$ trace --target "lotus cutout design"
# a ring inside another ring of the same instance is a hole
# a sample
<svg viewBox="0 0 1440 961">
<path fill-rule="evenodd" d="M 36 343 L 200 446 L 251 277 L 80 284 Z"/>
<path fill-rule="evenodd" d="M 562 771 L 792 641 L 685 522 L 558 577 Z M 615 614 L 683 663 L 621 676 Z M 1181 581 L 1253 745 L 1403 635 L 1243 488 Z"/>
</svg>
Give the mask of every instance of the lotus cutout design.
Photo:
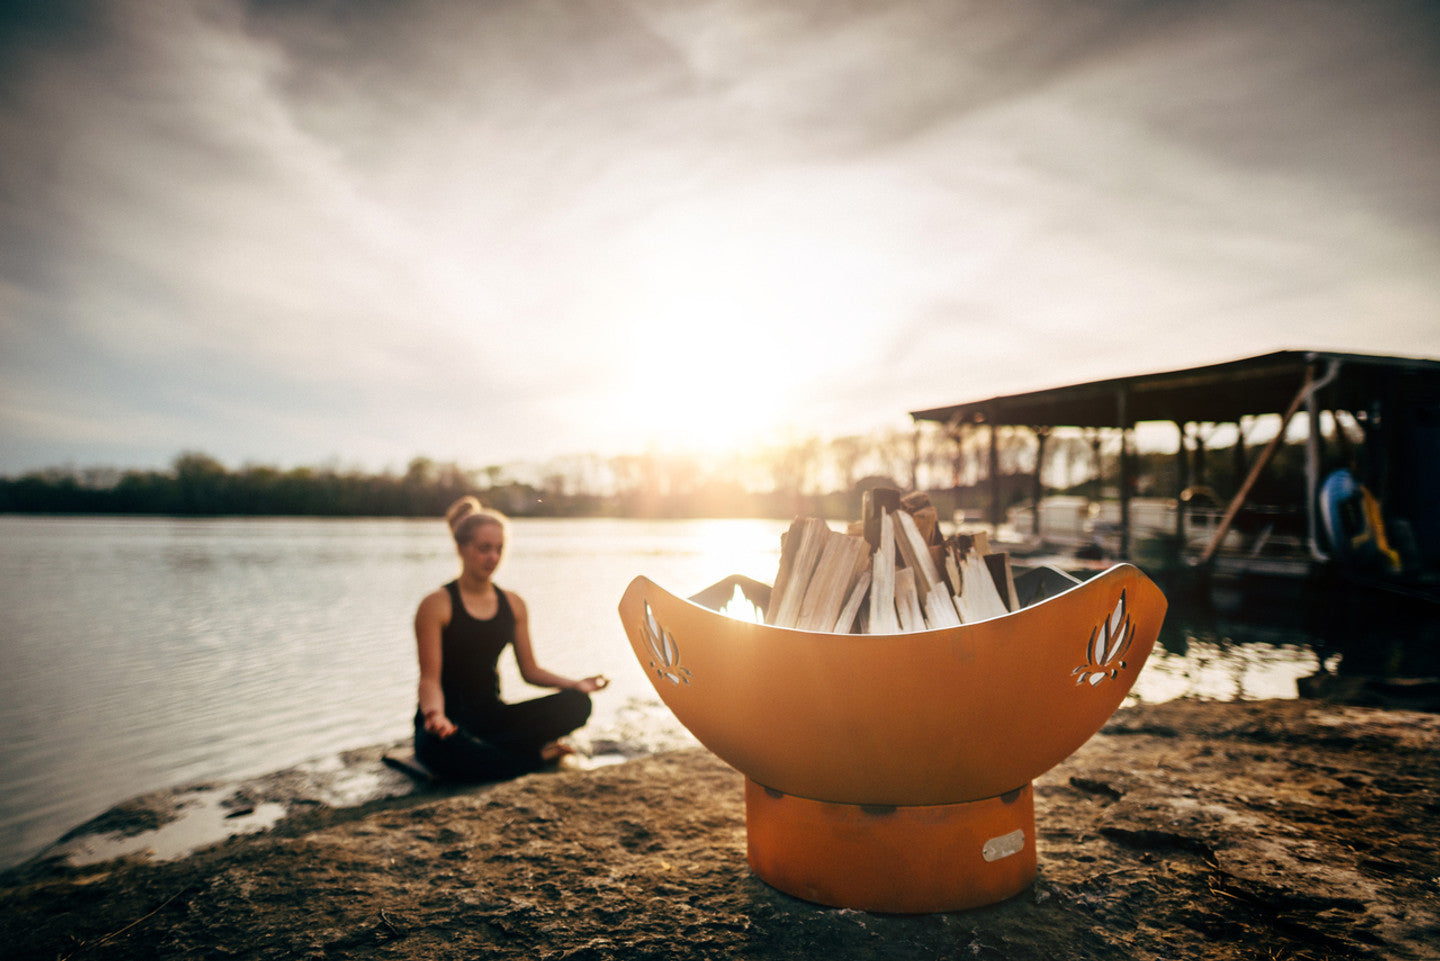
<svg viewBox="0 0 1440 961">
<path fill-rule="evenodd" d="M 682 683 L 689 684 L 692 673 L 679 665 L 679 650 L 672 634 L 660 625 L 647 602 L 644 606 L 644 612 L 641 625 L 642 634 L 652 656 L 649 666 L 656 671 L 657 676 L 665 678 L 677 686 Z"/>
<path fill-rule="evenodd" d="M 1123 658 L 1129 649 L 1134 635 L 1135 627 L 1128 612 L 1126 592 L 1122 591 L 1113 612 L 1101 625 L 1092 629 L 1086 648 L 1086 663 L 1075 668 L 1072 672 L 1078 685 L 1087 683 L 1093 686 L 1108 678 L 1114 680 L 1119 670 L 1127 667 Z"/>
</svg>

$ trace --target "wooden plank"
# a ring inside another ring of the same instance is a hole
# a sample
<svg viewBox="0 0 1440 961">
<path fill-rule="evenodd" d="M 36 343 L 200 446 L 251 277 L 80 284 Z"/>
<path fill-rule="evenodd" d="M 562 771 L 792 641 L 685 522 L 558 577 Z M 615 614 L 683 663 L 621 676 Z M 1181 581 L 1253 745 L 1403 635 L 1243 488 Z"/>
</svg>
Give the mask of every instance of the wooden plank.
<svg viewBox="0 0 1440 961">
<path fill-rule="evenodd" d="M 933 629 L 960 626 L 961 622 L 954 599 L 945 583 L 941 582 L 935 585 L 925 599 L 925 612 L 927 624 Z"/>
<path fill-rule="evenodd" d="M 897 523 L 895 534 L 897 545 L 907 567 L 915 571 L 916 589 L 921 596 L 927 595 L 936 583 L 940 581 L 940 575 L 931 559 L 928 548 L 912 516 L 903 510 L 893 515 Z"/>
<path fill-rule="evenodd" d="M 905 632 L 916 632 L 926 630 L 926 624 L 921 608 L 917 590 L 917 579 L 913 569 L 908 567 L 897 570 L 895 576 L 895 607 L 898 613 L 901 630 Z"/>
<path fill-rule="evenodd" d="M 774 615 L 778 612 L 780 599 L 788 588 L 794 566 L 795 558 L 800 543 L 803 518 L 796 517 L 781 538 L 781 556 L 769 602 L 766 606 L 766 623 L 774 624 Z"/>
<path fill-rule="evenodd" d="M 997 592 L 1008 611 L 1015 611 L 1020 607 L 1014 582 L 1009 553 L 998 552 L 984 555 L 984 561 L 996 586 Z"/>
<path fill-rule="evenodd" d="M 928 495 L 922 491 L 915 491 L 905 494 L 901 499 L 901 507 L 913 517 L 925 543 L 934 545 L 941 542 L 938 526 L 938 512 Z"/>
<path fill-rule="evenodd" d="M 912 513 L 933 506 L 929 494 L 923 491 L 916 490 L 904 494 L 900 500 L 900 507 L 906 511 Z"/>
<path fill-rule="evenodd" d="M 881 516 L 879 542 L 872 559 L 872 579 L 870 595 L 868 632 L 872 634 L 898 633 L 900 627 L 895 606 L 895 580 L 896 574 L 894 536 L 894 523 L 891 514 L 887 513 Z"/>
<path fill-rule="evenodd" d="M 772 607 L 776 608 L 771 623 L 777 626 L 796 627 L 805 592 L 829 534 L 833 533 L 821 518 L 806 518 L 800 523 L 799 542 L 794 549 L 794 558 L 785 586 L 783 595 L 777 599 L 772 598 Z M 793 532 L 787 538 L 787 543 L 794 539 Z"/>
<path fill-rule="evenodd" d="M 933 507 L 928 507 L 918 511 L 911 512 L 921 533 L 927 544 L 936 545 L 943 541 L 939 526 L 938 511 Z"/>
<path fill-rule="evenodd" d="M 862 498 L 862 522 L 866 539 L 874 550 L 878 550 L 880 541 L 880 529 L 883 517 L 900 509 L 901 493 L 896 489 L 877 487 L 865 491 Z"/>
<path fill-rule="evenodd" d="M 872 576 L 870 570 L 866 569 L 861 571 L 856 579 L 846 603 L 841 610 L 833 627 L 832 633 L 847 634 L 855 631 L 857 620 L 864 602 L 867 598 Z"/>
<path fill-rule="evenodd" d="M 952 595 L 958 599 L 962 591 L 963 582 L 959 564 L 959 554 L 958 549 L 952 545 L 946 547 L 944 553 L 944 572 Z M 960 606 L 957 601 L 957 612 L 960 612 Z"/>
<path fill-rule="evenodd" d="M 795 625 L 800 629 L 818 631 L 831 631 L 869 552 L 868 543 L 861 537 L 857 538 L 827 529 L 824 548 L 808 585 Z"/>
<path fill-rule="evenodd" d="M 952 555 L 957 571 L 958 583 L 955 595 L 957 610 L 965 624 L 984 618 L 978 597 L 978 592 L 972 592 L 966 582 L 968 572 L 965 561 L 966 553 L 957 547 Z"/>
<path fill-rule="evenodd" d="M 962 567 L 963 592 L 962 597 L 971 616 L 965 618 L 967 623 L 1003 615 L 1008 613 L 996 589 L 994 581 L 983 559 L 974 551 L 965 556 Z"/>
</svg>

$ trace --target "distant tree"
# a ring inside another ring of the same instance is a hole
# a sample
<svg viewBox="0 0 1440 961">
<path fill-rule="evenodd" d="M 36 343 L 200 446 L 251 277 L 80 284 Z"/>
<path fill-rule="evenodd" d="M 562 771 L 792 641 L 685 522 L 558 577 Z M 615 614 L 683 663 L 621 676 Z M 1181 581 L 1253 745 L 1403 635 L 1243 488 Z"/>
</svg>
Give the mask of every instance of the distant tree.
<svg viewBox="0 0 1440 961">
<path fill-rule="evenodd" d="M 829 445 L 829 452 L 836 469 L 842 491 L 849 491 L 855 488 L 859 467 L 864 457 L 870 452 L 871 444 L 867 439 L 858 435 L 850 435 L 833 439 Z"/>
<path fill-rule="evenodd" d="M 182 514 L 216 514 L 229 511 L 235 506 L 228 498 L 228 473 L 225 467 L 215 459 L 203 453 L 191 451 L 180 454 L 173 463 L 176 501 L 172 508 L 174 512 Z"/>
<path fill-rule="evenodd" d="M 481 473 L 485 476 L 485 488 L 495 488 L 501 486 L 504 478 L 505 469 L 501 466 L 497 465 L 491 465 L 482 469 Z"/>
</svg>

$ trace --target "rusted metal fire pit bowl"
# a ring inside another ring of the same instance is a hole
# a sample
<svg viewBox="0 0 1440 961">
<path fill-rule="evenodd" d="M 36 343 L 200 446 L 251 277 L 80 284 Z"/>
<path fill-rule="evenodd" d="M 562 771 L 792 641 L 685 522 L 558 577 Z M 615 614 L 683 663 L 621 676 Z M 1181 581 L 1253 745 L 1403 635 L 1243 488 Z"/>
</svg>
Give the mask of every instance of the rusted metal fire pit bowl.
<svg viewBox="0 0 1440 961">
<path fill-rule="evenodd" d="M 765 585 L 736 576 L 686 601 L 641 576 L 632 581 L 618 608 L 633 650 L 662 700 L 701 743 L 746 776 L 747 856 L 753 871 L 778 890 L 822 904 L 881 912 L 922 913 L 972 908 L 1011 897 L 1031 885 L 1037 868 L 1031 782 L 1088 741 L 1123 701 L 1155 643 L 1167 605 L 1161 590 L 1138 569 L 1123 563 L 1058 595 L 1004 616 L 937 631 L 881 635 L 819 633 L 746 622 L 717 612 L 737 583 L 763 609 L 770 593 Z"/>
</svg>

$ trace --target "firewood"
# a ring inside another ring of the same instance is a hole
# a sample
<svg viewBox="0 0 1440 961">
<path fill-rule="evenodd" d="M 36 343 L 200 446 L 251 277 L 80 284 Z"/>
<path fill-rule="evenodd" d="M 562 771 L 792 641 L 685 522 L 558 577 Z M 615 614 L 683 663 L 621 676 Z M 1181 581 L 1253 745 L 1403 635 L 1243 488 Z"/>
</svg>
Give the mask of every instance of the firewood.
<svg viewBox="0 0 1440 961">
<path fill-rule="evenodd" d="M 872 576 L 870 598 L 868 632 L 874 634 L 898 633 L 900 628 L 895 605 L 896 575 L 893 514 L 882 512 L 877 547 L 872 559 Z"/>
<path fill-rule="evenodd" d="M 963 586 L 961 573 L 959 565 L 959 555 L 957 549 L 952 546 L 947 546 L 944 550 L 944 570 L 950 593 L 956 602 L 957 613 L 964 619 L 964 610 L 959 601 Z"/>
<path fill-rule="evenodd" d="M 871 571 L 866 569 L 861 571 L 852 588 L 850 594 L 833 627 L 833 633 L 844 634 L 855 632 L 863 604 L 868 594 L 871 582 Z"/>
<path fill-rule="evenodd" d="M 783 627 L 796 627 L 804 596 L 829 534 L 833 533 L 821 518 L 807 518 L 800 522 L 798 532 L 793 524 L 782 545 L 782 571 L 786 567 L 784 552 L 794 552 L 782 591 L 778 596 L 773 596 L 767 616 L 768 623 Z"/>
<path fill-rule="evenodd" d="M 907 567 L 915 570 L 916 588 L 921 596 L 927 595 L 936 583 L 940 581 L 940 574 L 931 560 L 928 548 L 912 516 L 902 510 L 895 513 L 897 545 Z"/>
<path fill-rule="evenodd" d="M 805 630 L 828 631 L 832 629 L 869 552 L 866 540 L 827 529 L 823 551 L 809 582 L 794 626 Z"/>
<path fill-rule="evenodd" d="M 900 506 L 908 512 L 913 514 L 917 511 L 933 506 L 931 500 L 926 492 L 917 490 L 906 493 L 900 498 Z"/>
<path fill-rule="evenodd" d="M 766 609 L 766 623 L 773 624 L 775 616 L 779 609 L 780 600 L 788 589 L 792 576 L 805 519 L 796 517 L 785 533 L 781 535 L 781 556 L 775 580 L 772 588 L 770 601 Z"/>
<path fill-rule="evenodd" d="M 998 552 L 984 555 L 984 560 L 995 584 L 998 593 L 1008 611 L 1015 611 L 1020 607 L 1014 582 L 1009 553 Z"/>
<path fill-rule="evenodd" d="M 866 539 L 874 550 L 878 550 L 880 541 L 880 528 L 882 517 L 899 509 L 901 495 L 899 491 L 889 488 L 877 487 L 865 491 L 862 498 L 862 522 Z"/>
<path fill-rule="evenodd" d="M 962 591 L 959 597 L 961 614 L 965 623 L 988 619 L 1008 613 L 998 593 L 988 568 L 980 555 L 972 551 L 961 560 L 962 582 Z"/>
<path fill-rule="evenodd" d="M 938 513 L 926 494 L 881 487 L 864 492 L 861 520 L 848 522 L 843 532 L 833 530 L 819 518 L 797 518 L 782 537 L 781 560 L 765 619 L 771 625 L 823 632 L 887 634 L 950 627 L 1004 615 L 1020 607 L 1008 554 L 989 552 L 989 538 L 985 531 L 961 531 L 947 537 L 939 530 Z"/>
<path fill-rule="evenodd" d="M 943 581 L 935 585 L 925 599 L 925 612 L 927 624 L 933 629 L 960 626 L 961 622 L 954 598 Z"/>
<path fill-rule="evenodd" d="M 899 618 L 901 630 L 908 633 L 926 630 L 926 624 L 917 592 L 917 579 L 913 568 L 906 567 L 897 570 L 895 574 L 895 605 Z"/>
<path fill-rule="evenodd" d="M 943 537 L 939 528 L 938 512 L 933 506 L 911 513 L 927 544 L 937 545 L 943 542 Z"/>
</svg>

